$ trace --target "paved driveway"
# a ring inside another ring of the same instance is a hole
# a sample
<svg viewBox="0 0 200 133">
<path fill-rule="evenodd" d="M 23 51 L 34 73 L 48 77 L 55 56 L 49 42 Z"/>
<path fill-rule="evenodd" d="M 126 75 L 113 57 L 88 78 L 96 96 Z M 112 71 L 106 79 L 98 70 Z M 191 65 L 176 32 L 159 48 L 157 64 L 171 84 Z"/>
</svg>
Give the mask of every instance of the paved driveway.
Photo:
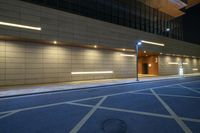
<svg viewBox="0 0 200 133">
<path fill-rule="evenodd" d="M 189 132 L 200 133 L 200 77 L 193 77 L 189 78 L 155 81 L 151 82 L 144 82 L 129 84 L 117 85 L 83 89 L 81 90 L 63 91 L 47 93 L 14 97 L 0 98 L 0 133 L 77 133 L 75 132 L 84 133 L 182 133 L 184 132 L 191 133 Z"/>
</svg>

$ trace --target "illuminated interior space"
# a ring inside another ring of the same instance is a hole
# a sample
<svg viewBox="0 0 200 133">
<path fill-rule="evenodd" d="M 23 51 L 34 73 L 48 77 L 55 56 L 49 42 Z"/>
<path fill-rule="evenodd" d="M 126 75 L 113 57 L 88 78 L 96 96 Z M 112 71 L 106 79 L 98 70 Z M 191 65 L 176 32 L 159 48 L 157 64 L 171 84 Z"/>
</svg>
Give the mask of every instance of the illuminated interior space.
<svg viewBox="0 0 200 133">
<path fill-rule="evenodd" d="M 138 72 L 140 75 L 141 76 L 157 76 L 159 75 L 158 70 L 158 56 L 159 54 L 154 53 L 146 51 L 141 51 L 139 52 L 138 67 Z"/>
</svg>

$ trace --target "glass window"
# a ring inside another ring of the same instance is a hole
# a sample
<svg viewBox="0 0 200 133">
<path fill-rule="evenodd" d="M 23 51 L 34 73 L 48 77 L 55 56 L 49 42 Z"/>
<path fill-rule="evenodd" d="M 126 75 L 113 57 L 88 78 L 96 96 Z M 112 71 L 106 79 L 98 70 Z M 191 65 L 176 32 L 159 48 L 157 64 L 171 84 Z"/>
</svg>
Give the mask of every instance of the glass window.
<svg viewBox="0 0 200 133">
<path fill-rule="evenodd" d="M 76 14 L 108 22 L 132 28 L 134 28 L 153 33 L 158 34 L 165 36 L 167 36 L 165 29 L 168 27 L 170 27 L 172 33 L 172 37 L 178 38 L 182 38 L 182 32 L 181 19 L 176 19 L 159 11 L 148 6 L 138 0 L 24 0 L 22 1 L 30 2 L 44 6 Z"/>
</svg>

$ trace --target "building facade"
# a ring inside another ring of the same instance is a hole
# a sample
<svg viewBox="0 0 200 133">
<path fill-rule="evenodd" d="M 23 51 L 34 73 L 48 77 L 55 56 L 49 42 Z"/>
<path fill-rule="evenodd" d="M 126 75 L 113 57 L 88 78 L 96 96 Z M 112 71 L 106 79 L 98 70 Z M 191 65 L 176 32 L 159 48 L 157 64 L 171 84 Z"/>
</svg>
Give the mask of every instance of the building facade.
<svg viewBox="0 0 200 133">
<path fill-rule="evenodd" d="M 180 67 L 184 67 L 184 73 L 197 73 L 200 69 L 200 46 L 182 41 L 181 20 L 177 17 L 181 13 L 178 11 L 170 12 L 166 12 L 164 8 L 154 9 L 153 3 L 133 0 L 122 1 L 118 0 L 87 0 L 82 3 L 81 0 L 65 0 L 50 1 L 46 0 L 42 1 L 32 0 L 6 0 L 8 1 L 0 0 L 0 86 L 9 85 L 46 83 L 55 82 L 73 81 L 114 78 L 133 78 L 136 74 L 136 68 L 135 47 L 137 42 L 142 40 L 151 42 L 164 44 L 164 47 L 144 43 L 140 46 L 139 59 L 139 74 L 162 75 L 177 75 Z M 184 6 L 184 1 L 181 5 Z"/>
</svg>

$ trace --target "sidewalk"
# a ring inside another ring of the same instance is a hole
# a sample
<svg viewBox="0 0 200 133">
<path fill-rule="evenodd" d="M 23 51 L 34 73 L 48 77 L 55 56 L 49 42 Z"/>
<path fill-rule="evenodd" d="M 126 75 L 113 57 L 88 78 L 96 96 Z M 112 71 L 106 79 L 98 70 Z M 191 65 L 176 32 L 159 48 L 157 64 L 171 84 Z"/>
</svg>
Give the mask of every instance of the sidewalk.
<svg viewBox="0 0 200 133">
<path fill-rule="evenodd" d="M 0 87 L 0 97 L 12 96 L 19 95 L 31 94 L 40 93 L 51 92 L 56 91 L 71 90 L 85 88 L 96 87 L 110 85 L 124 84 L 133 83 L 138 83 L 135 78 L 130 78 L 126 79 L 109 79 L 97 80 L 83 81 L 71 82 L 53 83 L 46 84 L 32 85 L 24 85 L 10 86 Z M 174 75 L 170 76 L 166 76 L 148 77 L 141 77 L 139 82 L 152 81 L 166 79 L 180 78 L 178 77 L 180 76 Z M 196 73 L 194 74 L 185 74 L 184 77 L 200 76 L 200 73 Z"/>
</svg>

